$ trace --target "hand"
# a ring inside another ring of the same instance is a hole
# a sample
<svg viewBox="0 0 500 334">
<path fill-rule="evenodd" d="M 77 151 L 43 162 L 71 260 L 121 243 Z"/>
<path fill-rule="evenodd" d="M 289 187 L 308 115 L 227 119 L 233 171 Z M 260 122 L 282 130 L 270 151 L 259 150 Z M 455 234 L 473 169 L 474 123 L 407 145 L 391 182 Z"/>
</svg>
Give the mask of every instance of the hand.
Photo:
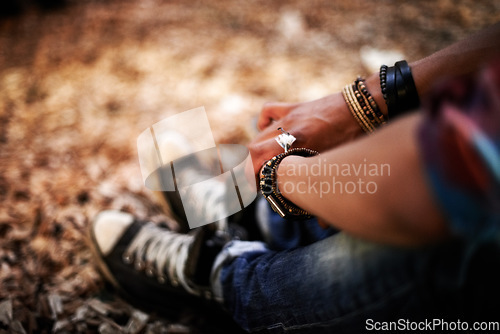
<svg viewBox="0 0 500 334">
<path fill-rule="evenodd" d="M 337 93 L 312 101 L 292 104 L 284 103 L 268 103 L 263 106 L 257 125 L 261 131 L 248 146 L 252 159 L 254 175 L 258 176 L 261 166 L 275 155 L 284 151 L 275 139 L 281 132 L 276 129 L 280 127 L 294 136 L 296 140 L 292 147 L 303 147 L 322 152 L 362 135 L 363 131 L 351 114 L 341 93 Z"/>
</svg>

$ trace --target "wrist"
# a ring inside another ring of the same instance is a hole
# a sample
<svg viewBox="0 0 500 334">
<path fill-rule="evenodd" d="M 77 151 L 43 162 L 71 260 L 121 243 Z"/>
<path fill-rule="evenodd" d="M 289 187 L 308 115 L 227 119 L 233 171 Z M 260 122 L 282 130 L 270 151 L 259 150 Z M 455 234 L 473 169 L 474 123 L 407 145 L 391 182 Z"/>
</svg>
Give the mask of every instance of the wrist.
<svg viewBox="0 0 500 334">
<path fill-rule="evenodd" d="M 331 96 L 333 100 L 332 105 L 341 106 L 340 111 L 342 112 L 336 114 L 341 115 L 341 116 L 335 120 L 335 124 L 337 125 L 335 130 L 339 133 L 343 133 L 343 134 L 347 141 L 354 139 L 364 134 L 364 132 L 355 119 L 351 113 L 345 100 L 342 93 L 338 93 Z"/>
</svg>

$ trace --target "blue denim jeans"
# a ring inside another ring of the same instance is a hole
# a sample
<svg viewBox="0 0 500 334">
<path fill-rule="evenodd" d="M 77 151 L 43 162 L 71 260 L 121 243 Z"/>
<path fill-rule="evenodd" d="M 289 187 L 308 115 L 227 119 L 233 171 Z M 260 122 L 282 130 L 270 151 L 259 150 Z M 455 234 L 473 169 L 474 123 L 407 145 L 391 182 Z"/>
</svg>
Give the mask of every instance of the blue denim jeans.
<svg viewBox="0 0 500 334">
<path fill-rule="evenodd" d="M 218 257 L 212 273 L 214 291 L 238 324 L 248 331 L 255 332 L 265 330 L 274 333 L 365 333 L 374 328 L 372 324 L 390 321 L 423 321 L 437 318 L 452 321 L 462 320 L 466 317 L 482 317 L 489 321 L 498 320 L 498 313 L 489 314 L 498 308 L 500 297 L 497 286 L 499 282 L 500 254 L 497 243 L 473 242 L 455 240 L 442 244 L 418 248 L 398 248 L 360 240 L 344 233 L 321 229 L 315 221 L 297 222 L 284 221 L 274 214 L 269 213 L 265 228 L 270 238 L 265 242 L 234 241 L 227 245 Z"/>
</svg>

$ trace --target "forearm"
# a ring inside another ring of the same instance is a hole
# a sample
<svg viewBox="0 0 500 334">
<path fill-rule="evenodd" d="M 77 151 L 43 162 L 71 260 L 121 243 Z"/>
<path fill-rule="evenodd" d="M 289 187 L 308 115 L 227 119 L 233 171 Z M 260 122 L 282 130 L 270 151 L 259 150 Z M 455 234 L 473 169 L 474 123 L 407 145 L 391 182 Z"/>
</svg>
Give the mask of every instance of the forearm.
<svg viewBox="0 0 500 334">
<path fill-rule="evenodd" d="M 412 63 L 412 70 L 417 89 L 421 95 L 425 95 L 436 81 L 448 77 L 454 77 L 465 74 L 476 72 L 494 57 L 500 56 L 500 22 L 486 29 L 472 35 L 463 40 L 456 43 L 427 57 Z"/>
<path fill-rule="evenodd" d="M 283 195 L 291 201 L 332 225 L 349 233 L 371 240 L 395 244 L 418 244 L 441 238 L 447 234 L 446 225 L 432 199 L 418 151 L 415 132 L 421 116 L 414 115 L 396 122 L 373 135 L 329 151 L 317 157 L 303 158 L 292 156 L 285 158 L 280 165 L 278 173 L 278 186 Z"/>
<path fill-rule="evenodd" d="M 492 58 L 500 56 L 500 22 L 490 27 L 472 35 L 424 58 L 410 63 L 413 77 L 419 95 L 421 99 L 426 95 L 435 83 L 445 78 L 468 74 L 475 72 Z M 387 108 L 381 92 L 379 74 L 375 73 L 367 78 L 366 82 L 368 89 L 381 109 L 384 114 L 387 115 Z"/>
<path fill-rule="evenodd" d="M 281 127 L 295 136 L 298 140 L 294 143 L 294 147 L 306 147 L 322 152 L 355 139 L 362 135 L 363 131 L 347 106 L 341 93 L 336 93 L 314 101 L 295 104 L 267 104 L 263 108 L 257 124 L 262 131 L 248 146 L 252 156 L 253 167 L 255 175 L 259 172 L 262 164 L 280 152 L 280 148 L 276 143 L 274 139 L 278 133 L 276 128 Z M 419 96 L 422 99 L 437 79 L 447 76 L 471 72 L 500 51 L 500 23 L 492 27 L 453 45 L 426 58 L 410 64 Z M 387 116 L 387 107 L 382 95 L 378 72 L 367 78 L 366 85 L 368 90 L 385 116 Z"/>
</svg>

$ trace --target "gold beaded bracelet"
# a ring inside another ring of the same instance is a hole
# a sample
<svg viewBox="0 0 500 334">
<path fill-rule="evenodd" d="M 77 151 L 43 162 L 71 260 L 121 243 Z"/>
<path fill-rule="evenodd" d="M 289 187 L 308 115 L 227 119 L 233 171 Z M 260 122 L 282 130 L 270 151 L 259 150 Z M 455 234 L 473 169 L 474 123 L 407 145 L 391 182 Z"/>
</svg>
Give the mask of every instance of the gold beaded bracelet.
<svg viewBox="0 0 500 334">
<path fill-rule="evenodd" d="M 386 119 L 378 107 L 375 101 L 367 89 L 363 79 L 359 77 L 353 84 L 349 84 L 344 87 L 342 93 L 349 110 L 360 126 L 366 133 L 370 133 L 374 132 L 376 128 L 386 123 Z"/>
<path fill-rule="evenodd" d="M 363 110 L 356 98 L 353 92 L 352 85 L 353 84 L 349 84 L 344 87 L 343 91 L 343 95 L 347 105 L 350 111 L 353 116 L 357 121 L 360 126 L 365 132 L 370 133 L 374 131 L 374 127 L 372 123 L 371 123 L 363 112 Z"/>
</svg>

